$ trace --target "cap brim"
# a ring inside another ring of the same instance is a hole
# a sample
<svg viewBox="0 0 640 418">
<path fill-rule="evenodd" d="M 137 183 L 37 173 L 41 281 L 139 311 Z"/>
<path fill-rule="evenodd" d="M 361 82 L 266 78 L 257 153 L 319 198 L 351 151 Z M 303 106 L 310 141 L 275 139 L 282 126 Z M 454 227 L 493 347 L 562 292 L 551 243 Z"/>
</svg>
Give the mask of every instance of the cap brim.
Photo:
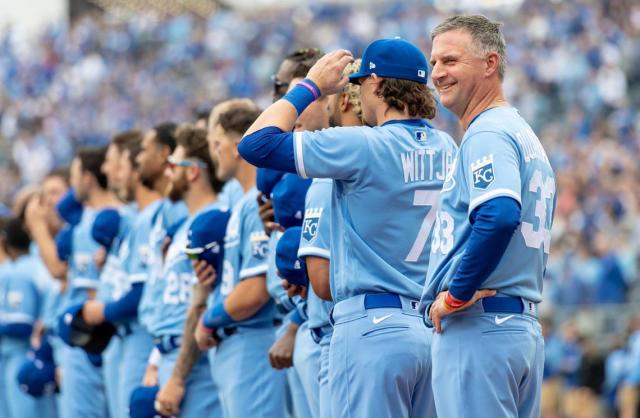
<svg viewBox="0 0 640 418">
<path fill-rule="evenodd" d="M 367 77 L 371 75 L 370 73 L 359 72 L 357 73 L 351 74 L 349 77 L 349 82 L 353 84 L 358 84 L 359 86 L 359 79 L 364 78 L 362 77 Z"/>
</svg>

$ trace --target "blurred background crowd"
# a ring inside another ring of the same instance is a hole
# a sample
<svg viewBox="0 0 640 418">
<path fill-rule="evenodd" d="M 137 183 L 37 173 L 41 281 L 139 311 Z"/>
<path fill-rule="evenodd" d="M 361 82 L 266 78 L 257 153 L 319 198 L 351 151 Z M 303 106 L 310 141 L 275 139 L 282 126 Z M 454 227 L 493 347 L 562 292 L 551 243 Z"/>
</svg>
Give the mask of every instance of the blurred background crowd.
<svg viewBox="0 0 640 418">
<path fill-rule="evenodd" d="M 639 304 L 638 257 L 640 253 L 640 173 L 636 155 L 640 147 L 640 3 L 633 0 L 532 0 L 524 2 L 503 2 L 507 6 L 484 12 L 503 21 L 507 39 L 509 64 L 505 84 L 507 97 L 534 127 L 545 146 L 557 174 L 559 193 L 552 248 L 545 280 L 546 299 L 542 308 L 547 338 L 547 392 L 543 418 L 615 416 L 621 387 L 635 385 L 640 366 L 640 321 L 636 315 Z M 261 8 L 258 15 L 223 7 L 206 17 L 194 14 L 167 16 L 152 13 L 116 15 L 88 7 L 89 13 L 41 27 L 29 37 L 19 36 L 9 25 L 0 30 L 0 212 L 8 211 L 20 189 L 37 183 L 54 168 L 66 166 L 79 145 L 105 144 L 113 133 L 135 127 L 148 127 L 164 120 L 196 120 L 199 112 L 228 97 L 252 97 L 263 106 L 270 102 L 271 76 L 284 55 L 299 47 L 348 48 L 358 55 L 372 38 L 400 36 L 419 44 L 427 54 L 430 49 L 429 30 L 445 16 L 459 10 L 448 8 L 444 1 L 375 1 L 372 6 L 311 2 L 285 9 Z M 435 123 L 459 139 L 462 135 L 452 116 L 442 107 Z"/>
</svg>

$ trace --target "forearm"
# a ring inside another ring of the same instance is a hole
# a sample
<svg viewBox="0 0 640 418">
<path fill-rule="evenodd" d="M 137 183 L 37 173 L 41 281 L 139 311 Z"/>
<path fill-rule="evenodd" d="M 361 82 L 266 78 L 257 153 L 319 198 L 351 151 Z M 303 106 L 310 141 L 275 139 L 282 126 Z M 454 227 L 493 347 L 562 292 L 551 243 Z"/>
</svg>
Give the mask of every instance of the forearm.
<svg viewBox="0 0 640 418">
<path fill-rule="evenodd" d="M 245 137 L 257 131 L 266 127 L 276 127 L 286 132 L 293 130 L 294 125 L 298 115 L 294 106 L 289 101 L 282 99 L 280 99 L 265 109 L 262 113 L 245 133 Z"/>
<path fill-rule="evenodd" d="M 322 300 L 332 301 L 332 298 L 330 286 L 330 261 L 324 258 L 315 256 L 307 256 L 305 260 L 307 266 L 307 270 L 312 289 Z"/>
<path fill-rule="evenodd" d="M 124 320 L 130 318 L 135 318 L 137 315 L 138 306 L 143 292 L 144 284 L 142 283 L 135 283 L 127 293 L 120 299 L 107 303 L 104 308 L 104 314 L 105 320 L 111 322 Z"/>
<path fill-rule="evenodd" d="M 507 197 L 499 197 L 484 203 L 477 208 L 472 215 L 472 230 L 461 262 L 449 286 L 449 293 L 458 301 L 469 301 L 475 292 L 495 269 L 500 261 L 520 221 L 520 206 L 514 199 Z"/>
<path fill-rule="evenodd" d="M 45 224 L 44 223 L 30 229 L 31 234 L 38 247 L 39 254 L 51 276 L 57 279 L 63 279 L 66 277 L 67 269 L 67 264 L 59 259 L 58 256 L 55 240 L 50 234 Z"/>
<path fill-rule="evenodd" d="M 223 328 L 231 325 L 235 322 L 241 321 L 249 318 L 256 314 L 269 300 L 270 296 L 267 290 L 265 276 L 261 275 L 245 279 L 236 286 L 223 303 L 219 303 L 210 308 L 203 316 L 203 325 L 209 329 Z"/>
<path fill-rule="evenodd" d="M 196 343 L 194 336 L 194 332 L 200 318 L 206 307 L 206 299 L 211 289 L 197 284 L 194 288 L 192 303 L 188 312 L 183 335 L 182 341 L 178 358 L 172 372 L 173 377 L 185 381 L 196 363 L 202 354 Z"/>
</svg>

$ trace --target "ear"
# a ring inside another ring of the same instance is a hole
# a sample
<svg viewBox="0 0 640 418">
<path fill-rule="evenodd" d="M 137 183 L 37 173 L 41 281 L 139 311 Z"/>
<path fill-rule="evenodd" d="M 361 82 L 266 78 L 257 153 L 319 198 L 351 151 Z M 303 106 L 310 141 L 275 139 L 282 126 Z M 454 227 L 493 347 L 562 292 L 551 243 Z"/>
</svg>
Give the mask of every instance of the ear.
<svg viewBox="0 0 640 418">
<path fill-rule="evenodd" d="M 349 108 L 350 104 L 349 99 L 349 97 L 347 93 L 341 93 L 339 101 L 339 108 L 342 113 L 346 112 Z"/>
<path fill-rule="evenodd" d="M 375 74 L 375 73 L 371 75 L 371 82 L 373 85 L 373 90 L 374 94 L 378 97 L 380 97 L 379 95 L 380 83 L 381 83 L 383 79 Z"/>
<path fill-rule="evenodd" d="M 485 77 L 489 77 L 498 72 L 499 65 L 501 60 L 499 54 L 495 52 L 492 52 L 487 55 L 485 62 L 486 68 L 485 73 Z"/>
<path fill-rule="evenodd" d="M 186 176 L 190 183 L 196 181 L 199 177 L 201 168 L 198 166 L 191 166 L 186 168 Z"/>
</svg>

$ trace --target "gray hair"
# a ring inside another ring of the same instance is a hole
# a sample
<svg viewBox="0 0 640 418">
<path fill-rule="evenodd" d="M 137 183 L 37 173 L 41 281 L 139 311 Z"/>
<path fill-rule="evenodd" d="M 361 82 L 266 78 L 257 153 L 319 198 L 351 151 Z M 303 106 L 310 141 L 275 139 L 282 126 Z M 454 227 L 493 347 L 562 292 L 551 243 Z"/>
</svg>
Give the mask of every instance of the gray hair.
<svg viewBox="0 0 640 418">
<path fill-rule="evenodd" d="M 485 56 L 493 51 L 498 54 L 500 58 L 498 72 L 500 79 L 504 78 L 506 63 L 506 42 L 501 30 L 502 23 L 493 21 L 482 15 L 457 15 L 447 19 L 434 28 L 431 34 L 431 40 L 443 33 L 455 30 L 465 30 L 471 35 L 476 52 L 480 55 Z"/>
</svg>

